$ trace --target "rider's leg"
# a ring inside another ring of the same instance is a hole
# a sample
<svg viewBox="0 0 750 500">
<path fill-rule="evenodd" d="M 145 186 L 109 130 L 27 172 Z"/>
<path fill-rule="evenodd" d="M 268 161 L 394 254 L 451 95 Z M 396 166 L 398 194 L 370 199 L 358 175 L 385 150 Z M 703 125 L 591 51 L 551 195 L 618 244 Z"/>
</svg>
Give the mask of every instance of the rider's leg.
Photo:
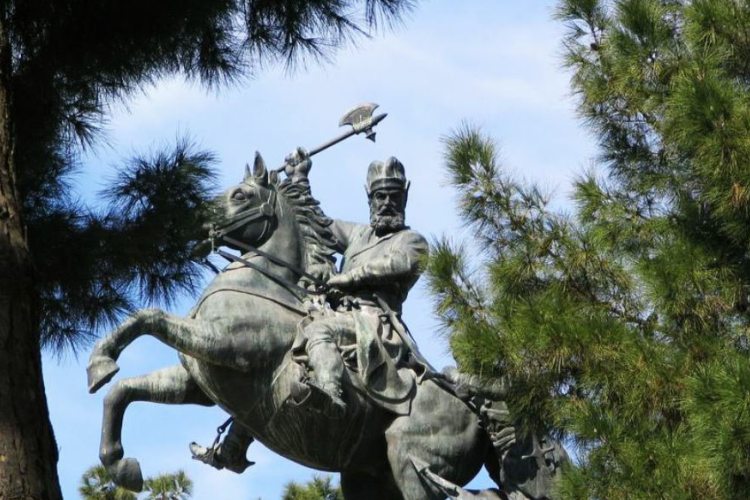
<svg viewBox="0 0 750 500">
<path fill-rule="evenodd" d="M 341 380 L 343 375 L 344 367 L 341 355 L 335 342 L 348 332 L 353 332 L 355 327 L 354 322 L 349 316 L 337 315 L 316 320 L 307 325 L 304 331 L 304 335 L 307 340 L 306 349 L 308 356 L 308 364 L 313 371 L 312 378 L 314 384 L 332 398 L 332 403 L 341 409 L 345 409 L 345 404 L 342 399 Z"/>
</svg>

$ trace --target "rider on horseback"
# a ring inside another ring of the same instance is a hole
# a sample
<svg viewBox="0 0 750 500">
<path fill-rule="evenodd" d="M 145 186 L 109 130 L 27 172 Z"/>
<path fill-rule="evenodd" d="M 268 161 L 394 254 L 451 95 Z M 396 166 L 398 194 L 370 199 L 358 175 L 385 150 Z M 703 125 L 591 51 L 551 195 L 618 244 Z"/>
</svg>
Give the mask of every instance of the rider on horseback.
<svg viewBox="0 0 750 500">
<path fill-rule="evenodd" d="M 293 310 L 298 315 L 283 328 L 289 334 L 297 320 L 298 335 L 284 359 L 297 362 L 280 364 L 272 383 L 273 404 L 267 401 L 260 421 L 252 425 L 232 417 L 217 430 L 219 434 L 210 448 L 191 443 L 193 457 L 215 467 L 241 472 L 251 464 L 245 454 L 255 434 L 277 444 L 291 438 L 290 450 L 309 437 L 305 433 L 288 435 L 289 424 L 298 429 L 304 409 L 312 409 L 326 417 L 342 417 L 345 413 L 356 417 L 327 429 L 344 429 L 355 420 L 360 407 L 372 408 L 389 422 L 386 442 L 402 447 L 393 474 L 402 482 L 413 481 L 415 491 L 460 492 L 464 491 L 432 470 L 433 445 L 440 443 L 442 463 L 446 449 L 458 460 L 450 477 L 463 482 L 460 461 L 470 456 L 478 468 L 484 459 L 493 480 L 507 492 L 521 491 L 519 498 L 540 498 L 549 491 L 558 466 L 565 458 L 563 449 L 533 435 L 516 446 L 515 430 L 508 409 L 502 401 L 506 388 L 476 380 L 455 370 L 437 374 L 421 356 L 400 318 L 401 306 L 421 273 L 421 264 L 429 249 L 424 238 L 404 225 L 404 215 L 409 186 L 401 163 L 394 158 L 369 164 L 366 187 L 371 214 L 369 226 L 326 218 L 311 195 L 307 175 L 312 164 L 303 149 L 287 160 L 286 181 L 270 181 L 264 165 L 256 159 L 256 171 L 242 183 L 242 203 L 250 194 L 257 197 L 256 205 L 244 211 L 262 220 L 264 229 L 253 237 L 262 240 L 274 211 L 275 200 L 305 199 L 309 202 L 292 214 L 294 225 L 287 219 L 285 228 L 294 227 L 297 231 L 315 221 L 317 235 L 324 234 L 306 247 L 323 250 L 282 266 L 318 286 L 314 291 L 306 291 L 292 281 L 273 276 L 255 262 L 237 259 L 245 266 L 295 296 L 290 290 L 309 295 L 307 308 L 276 299 L 275 303 Z M 325 462 L 301 453 L 297 455 L 312 463 L 349 465 L 351 449 Z M 436 408 L 449 409 L 456 419 L 433 419 L 432 412 Z M 332 276 L 335 251 L 343 255 L 340 272 Z M 249 251 L 278 264 L 285 262 L 251 247 Z M 273 240 L 276 253 L 287 247 L 288 240 L 281 238 L 283 243 Z M 227 199 L 235 200 L 236 189 L 227 191 Z M 325 420 L 309 415 L 318 425 Z M 226 429 L 228 435 L 220 442 L 220 436 Z"/>
<path fill-rule="evenodd" d="M 334 310 L 326 309 L 302 329 L 293 349 L 293 355 L 311 369 L 310 385 L 314 392 L 321 391 L 325 401 L 314 403 L 323 406 L 323 411 L 341 416 L 345 408 L 341 386 L 345 363 L 356 372 L 369 395 L 397 413 L 408 412 L 408 403 L 415 377 L 400 369 L 407 364 L 422 372 L 426 366 L 399 317 L 404 300 L 421 273 L 421 262 L 428 252 L 428 244 L 422 236 L 405 225 L 405 210 L 409 186 L 402 163 L 392 156 L 384 162 L 375 160 L 368 167 L 366 188 L 370 209 L 370 225 L 334 220 L 330 227 L 336 239 L 335 250 L 343 256 L 340 273 L 328 278 L 327 284 L 344 296 L 336 301 Z M 299 148 L 288 160 L 287 176 L 294 182 L 305 182 L 311 163 L 305 151 Z"/>
<path fill-rule="evenodd" d="M 310 270 L 330 286 L 329 302 L 333 302 L 333 310 L 328 304 L 315 310 L 313 306 L 292 348 L 293 359 L 309 369 L 308 392 L 301 404 L 334 417 L 342 416 L 346 408 L 341 389 L 345 365 L 357 373 L 359 380 L 351 381 L 366 392 L 374 402 L 398 414 L 408 414 L 415 384 L 415 376 L 424 374 L 428 367 L 400 319 L 401 307 L 409 291 L 421 274 L 420 263 L 429 250 L 425 239 L 405 225 L 405 209 L 409 186 L 402 163 L 393 156 L 384 162 L 375 160 L 368 168 L 366 189 L 370 207 L 370 225 L 333 220 L 329 228 L 335 238 L 334 250 L 343 255 L 340 273 L 331 276 L 329 265 L 314 265 Z M 240 472 L 252 463 L 245 459 L 245 450 L 253 440 L 243 427 L 233 423 L 220 447 L 206 448 L 195 443 L 190 444 L 194 457 L 215 467 Z M 286 159 L 287 182 L 301 185 L 309 191 L 308 174 L 312 164 L 305 150 L 299 148 Z"/>
</svg>

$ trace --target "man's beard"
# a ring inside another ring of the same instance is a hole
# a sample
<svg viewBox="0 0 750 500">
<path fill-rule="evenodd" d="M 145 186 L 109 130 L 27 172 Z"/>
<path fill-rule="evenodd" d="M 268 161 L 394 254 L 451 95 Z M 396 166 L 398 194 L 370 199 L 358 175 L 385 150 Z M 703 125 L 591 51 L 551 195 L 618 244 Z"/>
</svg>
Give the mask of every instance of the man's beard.
<svg viewBox="0 0 750 500">
<path fill-rule="evenodd" d="M 405 215 L 401 213 L 390 215 L 385 215 L 371 214 L 370 223 L 371 227 L 375 230 L 375 233 L 379 236 L 401 230 L 405 227 Z"/>
</svg>

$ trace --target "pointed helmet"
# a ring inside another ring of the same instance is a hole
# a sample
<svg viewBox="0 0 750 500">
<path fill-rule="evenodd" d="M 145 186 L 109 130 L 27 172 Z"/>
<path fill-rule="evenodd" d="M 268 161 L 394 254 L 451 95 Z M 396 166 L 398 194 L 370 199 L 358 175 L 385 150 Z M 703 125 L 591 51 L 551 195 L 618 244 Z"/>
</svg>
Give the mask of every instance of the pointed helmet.
<svg viewBox="0 0 750 500">
<path fill-rule="evenodd" d="M 394 157 L 390 157 L 385 162 L 381 161 L 374 161 L 369 165 L 367 173 L 367 183 L 366 188 L 368 195 L 377 189 L 388 188 L 406 190 L 409 184 L 405 176 L 405 170 L 403 165 L 399 160 Z"/>
</svg>

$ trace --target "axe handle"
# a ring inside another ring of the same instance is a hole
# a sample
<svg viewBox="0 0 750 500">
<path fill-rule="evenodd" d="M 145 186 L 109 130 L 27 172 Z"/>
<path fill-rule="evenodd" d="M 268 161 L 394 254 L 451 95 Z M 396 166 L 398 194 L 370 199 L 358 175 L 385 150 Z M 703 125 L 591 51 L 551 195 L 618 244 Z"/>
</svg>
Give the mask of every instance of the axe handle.
<svg viewBox="0 0 750 500">
<path fill-rule="evenodd" d="M 358 133 L 353 129 L 335 138 L 330 140 L 323 144 L 313 149 L 308 151 L 308 157 L 311 157 L 316 154 L 336 144 L 353 135 Z M 287 164 L 285 163 L 279 167 L 274 171 L 281 172 L 286 168 Z"/>
<path fill-rule="evenodd" d="M 347 132 L 342 134 L 335 138 L 330 140 L 323 144 L 317 147 L 312 149 L 308 152 L 308 156 L 312 156 L 336 144 L 357 133 L 353 128 Z"/>
<path fill-rule="evenodd" d="M 386 117 L 388 115 L 384 113 L 373 118 L 368 126 L 363 128 L 355 127 L 348 131 L 308 151 L 308 158 L 354 135 L 371 129 Z M 276 172 L 280 172 L 285 169 L 287 165 L 285 164 L 275 169 Z"/>
</svg>

